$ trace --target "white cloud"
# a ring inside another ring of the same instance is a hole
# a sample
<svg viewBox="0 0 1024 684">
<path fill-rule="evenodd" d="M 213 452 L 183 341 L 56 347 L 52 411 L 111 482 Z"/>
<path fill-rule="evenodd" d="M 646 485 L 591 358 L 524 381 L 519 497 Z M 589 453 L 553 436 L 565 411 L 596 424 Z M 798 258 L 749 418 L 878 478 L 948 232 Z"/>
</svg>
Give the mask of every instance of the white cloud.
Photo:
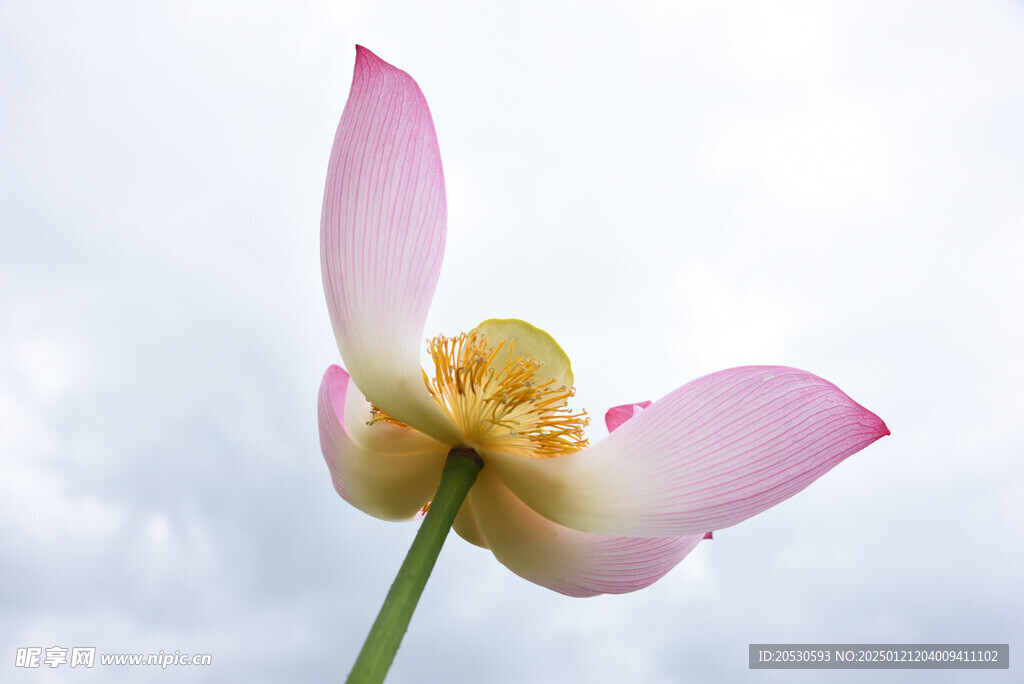
<svg viewBox="0 0 1024 684">
<path fill-rule="evenodd" d="M 866 195 L 874 199 L 884 193 L 888 179 L 882 141 L 870 115 L 855 106 L 825 103 L 809 110 L 804 108 L 771 116 L 758 116 L 737 125 L 728 133 L 717 163 L 718 172 L 727 180 L 738 177 L 740 181 L 766 185 L 766 190 L 793 206 L 815 209 L 842 209 L 865 201 Z"/>
</svg>

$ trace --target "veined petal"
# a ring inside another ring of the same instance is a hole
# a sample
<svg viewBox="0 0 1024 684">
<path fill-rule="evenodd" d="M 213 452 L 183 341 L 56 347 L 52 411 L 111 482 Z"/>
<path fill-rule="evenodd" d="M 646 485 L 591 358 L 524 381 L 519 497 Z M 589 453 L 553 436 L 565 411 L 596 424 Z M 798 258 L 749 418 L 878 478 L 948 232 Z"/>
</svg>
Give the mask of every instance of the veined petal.
<svg viewBox="0 0 1024 684">
<path fill-rule="evenodd" d="M 469 500 L 484 538 L 498 560 L 518 575 L 537 584 L 570 596 L 584 597 L 607 593 L 626 593 L 649 586 L 678 564 L 701 541 L 701 536 L 630 538 L 590 534 L 559 525 L 538 514 L 520 501 L 485 467 L 469 495 Z"/>
<path fill-rule="evenodd" d="M 595 533 L 637 536 L 696 535 L 734 525 L 794 495 L 850 455 L 889 433 L 883 421 L 830 383 L 807 372 L 789 367 L 739 367 L 718 372 L 684 385 L 631 418 L 598 444 L 579 452 L 549 459 L 527 459 L 487 452 L 486 463 L 524 503 L 551 520 L 573 528 Z"/>
<path fill-rule="evenodd" d="M 417 84 L 408 74 L 384 62 L 364 48 L 358 48 L 352 88 L 335 137 L 328 168 L 321 223 L 321 261 L 323 282 L 331 321 L 343 360 L 360 390 L 385 413 L 450 445 L 460 437 L 452 424 L 431 401 L 423 382 L 419 361 L 425 321 L 441 268 L 446 230 L 446 202 L 440 154 L 428 106 Z"/>
<path fill-rule="evenodd" d="M 613 432 L 627 421 L 637 415 L 653 403 L 646 399 L 645 401 L 622 405 L 613 407 L 606 412 L 605 419 L 606 425 L 609 433 Z M 712 532 L 710 531 L 703 535 L 703 539 L 713 539 Z"/>
<path fill-rule="evenodd" d="M 327 369 L 320 387 L 318 402 L 318 417 L 322 452 L 330 470 L 334 486 L 339 495 L 355 507 L 375 517 L 387 520 L 411 520 L 436 492 L 447 452 L 446 448 L 439 446 L 433 450 L 417 453 L 387 453 L 363 448 L 349 436 L 344 427 L 345 404 L 348 387 L 352 384 L 346 371 L 335 365 Z"/>
</svg>

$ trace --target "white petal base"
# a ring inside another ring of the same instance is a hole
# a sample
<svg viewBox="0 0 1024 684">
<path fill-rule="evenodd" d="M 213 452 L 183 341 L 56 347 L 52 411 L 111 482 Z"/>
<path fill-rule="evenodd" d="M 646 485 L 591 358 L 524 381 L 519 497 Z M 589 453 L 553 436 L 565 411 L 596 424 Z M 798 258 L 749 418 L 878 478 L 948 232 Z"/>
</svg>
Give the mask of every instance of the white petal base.
<svg viewBox="0 0 1024 684">
<path fill-rule="evenodd" d="M 627 593 L 649 586 L 678 564 L 701 540 L 703 536 L 633 538 L 598 535 L 572 530 L 546 519 L 521 502 L 503 485 L 494 472 L 488 472 L 486 465 L 468 497 L 484 538 L 498 560 L 525 579 L 563 594 L 576 597 L 586 597 L 606 593 Z"/>
</svg>

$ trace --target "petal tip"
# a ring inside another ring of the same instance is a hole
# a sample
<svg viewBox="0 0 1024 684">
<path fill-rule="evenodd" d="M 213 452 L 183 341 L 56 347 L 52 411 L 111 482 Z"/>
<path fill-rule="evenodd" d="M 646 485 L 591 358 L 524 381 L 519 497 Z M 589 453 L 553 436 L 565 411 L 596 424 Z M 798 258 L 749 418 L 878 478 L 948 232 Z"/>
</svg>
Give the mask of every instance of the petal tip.
<svg viewBox="0 0 1024 684">
<path fill-rule="evenodd" d="M 323 430 L 326 417 L 333 414 L 339 425 L 343 424 L 345 397 L 350 376 L 344 369 L 337 365 L 333 364 L 326 369 L 322 378 L 318 399 L 321 430 Z"/>
<path fill-rule="evenodd" d="M 864 408 L 865 414 L 860 423 L 870 429 L 875 433 L 875 440 L 892 434 L 886 423 L 880 417 L 868 410 Z"/>
<path fill-rule="evenodd" d="M 333 395 L 340 392 L 343 399 L 350 377 L 349 373 L 345 369 L 338 365 L 332 364 L 325 370 L 322 380 L 322 384 L 330 388 Z"/>
<path fill-rule="evenodd" d="M 382 79 L 396 78 L 400 88 L 412 86 L 422 99 L 422 95 L 414 79 L 405 71 L 384 60 L 371 50 L 361 45 L 356 45 L 356 55 L 354 67 L 354 76 L 353 85 L 360 83 Z"/>
<path fill-rule="evenodd" d="M 638 414 L 653 403 L 648 400 L 645 401 L 612 407 L 605 413 L 605 422 L 609 433 L 613 432 L 624 423 Z"/>
<path fill-rule="evenodd" d="M 356 58 L 355 62 L 357 68 L 363 65 L 370 66 L 385 66 L 397 70 L 392 66 L 383 60 L 372 51 L 364 46 L 356 44 Z"/>
</svg>

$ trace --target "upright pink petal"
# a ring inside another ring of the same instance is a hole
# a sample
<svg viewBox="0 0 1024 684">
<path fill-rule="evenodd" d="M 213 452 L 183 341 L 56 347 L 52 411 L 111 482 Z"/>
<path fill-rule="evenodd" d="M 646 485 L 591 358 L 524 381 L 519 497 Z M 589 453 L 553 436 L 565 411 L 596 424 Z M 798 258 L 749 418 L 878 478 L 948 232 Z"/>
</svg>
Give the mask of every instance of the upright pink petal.
<svg viewBox="0 0 1024 684">
<path fill-rule="evenodd" d="M 480 532 L 497 559 L 518 575 L 537 584 L 570 596 L 585 597 L 605 593 L 626 593 L 649 586 L 678 564 L 701 540 L 701 536 L 629 538 L 585 533 L 559 525 L 538 514 L 520 501 L 485 467 L 469 495 L 469 502 L 476 516 Z"/>
<path fill-rule="evenodd" d="M 373 516 L 387 520 L 408 520 L 413 518 L 435 493 L 439 483 L 447 449 L 436 444 L 434 449 L 417 453 L 392 453 L 368 450 L 352 439 L 345 429 L 345 405 L 350 383 L 349 375 L 339 366 L 332 366 L 325 372 L 319 392 L 318 413 L 321 447 L 336 490 L 340 496 L 357 508 Z M 400 450 L 409 444 L 398 440 Z M 393 426 L 387 426 L 395 430 L 402 430 Z"/>
<path fill-rule="evenodd" d="M 547 459 L 525 459 L 488 451 L 485 461 L 521 500 L 549 519 L 572 528 L 595 533 L 632 536 L 699 535 L 736 524 L 794 495 L 847 457 L 889 433 L 883 421 L 828 382 L 804 371 L 782 367 L 741 367 L 718 372 L 686 384 L 632 417 L 596 446 L 569 455 Z"/>
<path fill-rule="evenodd" d="M 443 260 L 446 225 L 446 202 L 440 154 L 428 106 L 417 84 L 408 74 L 384 62 L 367 49 L 358 47 L 352 88 L 336 134 L 330 158 L 322 212 L 321 241 L 322 276 L 329 312 L 341 355 L 351 376 L 364 395 L 386 413 L 451 445 L 459 439 L 455 428 L 430 400 L 423 383 L 419 362 L 425 321 Z"/>
</svg>

